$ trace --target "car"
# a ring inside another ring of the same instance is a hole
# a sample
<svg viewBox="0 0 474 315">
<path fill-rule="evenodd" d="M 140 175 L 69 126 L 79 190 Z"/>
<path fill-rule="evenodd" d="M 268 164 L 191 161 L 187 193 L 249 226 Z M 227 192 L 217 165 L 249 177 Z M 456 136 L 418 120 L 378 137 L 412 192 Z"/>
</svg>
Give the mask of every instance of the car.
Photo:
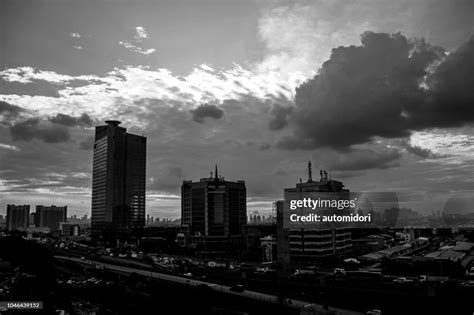
<svg viewBox="0 0 474 315">
<path fill-rule="evenodd" d="M 193 276 L 192 273 L 188 272 L 189 273 L 184 273 L 184 276 L 188 277 L 192 277 Z"/>
<path fill-rule="evenodd" d="M 409 283 L 413 282 L 413 280 L 402 277 L 401 277 L 394 279 L 393 282 L 396 283 Z"/>
<path fill-rule="evenodd" d="M 346 270 L 342 268 L 335 268 L 333 272 L 334 275 L 344 275 L 346 274 Z"/>
<path fill-rule="evenodd" d="M 231 291 L 236 292 L 240 292 L 240 293 L 245 291 L 245 290 L 244 286 L 239 284 L 239 285 L 232 286 L 230 289 Z"/>
</svg>

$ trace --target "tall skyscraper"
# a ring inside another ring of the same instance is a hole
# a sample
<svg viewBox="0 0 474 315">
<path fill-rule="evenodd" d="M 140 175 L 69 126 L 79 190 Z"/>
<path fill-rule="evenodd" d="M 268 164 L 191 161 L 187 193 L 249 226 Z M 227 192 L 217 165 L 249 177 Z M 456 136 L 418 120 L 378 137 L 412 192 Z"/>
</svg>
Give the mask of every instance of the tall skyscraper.
<svg viewBox="0 0 474 315">
<path fill-rule="evenodd" d="M 52 206 L 48 206 L 36 205 L 36 212 L 34 217 L 35 221 L 35 226 L 39 228 L 45 227 L 49 228 L 52 233 L 59 230 L 61 222 L 67 222 L 67 206 L 62 207 L 58 207 L 53 205 Z"/>
<path fill-rule="evenodd" d="M 93 161 L 92 203 L 91 226 L 92 237 L 96 240 L 108 242 L 114 242 L 119 239 L 124 240 L 130 237 L 132 233 L 143 228 L 145 223 L 145 199 L 146 177 L 146 137 L 127 133 L 125 128 L 119 127 L 120 121 L 108 120 L 104 126 L 96 126 Z"/>
<path fill-rule="evenodd" d="M 225 251 L 225 247 L 230 243 L 237 243 L 241 240 L 244 226 L 247 222 L 246 205 L 246 187 L 244 181 L 230 182 L 232 181 L 226 181 L 224 177 L 219 176 L 217 166 L 216 166 L 214 174 L 207 178 L 201 178 L 199 182 L 184 181 L 181 188 L 182 204 L 181 210 L 182 224 L 181 232 L 178 240 L 182 246 L 201 244 L 207 253 L 221 251 Z"/>
<path fill-rule="evenodd" d="M 16 205 L 8 204 L 7 209 L 6 226 L 7 230 L 26 229 L 29 224 L 29 219 L 30 205 Z"/>
</svg>

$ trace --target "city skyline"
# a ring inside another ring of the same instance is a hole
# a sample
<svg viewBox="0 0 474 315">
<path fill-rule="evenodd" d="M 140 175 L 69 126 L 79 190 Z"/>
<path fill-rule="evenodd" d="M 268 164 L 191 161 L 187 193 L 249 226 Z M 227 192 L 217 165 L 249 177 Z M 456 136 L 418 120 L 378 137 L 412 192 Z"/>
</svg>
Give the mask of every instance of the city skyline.
<svg viewBox="0 0 474 315">
<path fill-rule="evenodd" d="M 121 120 L 131 132 L 148 137 L 147 186 L 147 214 L 164 218 L 179 218 L 181 202 L 179 189 L 182 181 L 205 177 L 216 162 L 224 175 L 233 180 L 246 180 L 248 212 L 270 210 L 272 201 L 283 198 L 283 187 L 290 187 L 306 176 L 305 162 L 312 159 L 315 169 L 325 169 L 352 191 L 382 191 L 419 192 L 418 211 L 425 214 L 442 209 L 450 194 L 473 192 L 474 182 L 470 177 L 474 168 L 474 112 L 469 106 L 474 98 L 468 82 L 472 76 L 474 47 L 473 4 L 468 1 L 431 1 L 364 4 L 341 1 L 325 2 L 246 1 L 237 3 L 226 1 L 140 3 L 130 11 L 127 5 L 77 3 L 75 11 L 55 1 L 39 1 L 28 5 L 22 2 L 4 1 L 0 16 L 5 21 L 0 74 L 0 213 L 5 214 L 7 204 L 50 204 L 67 205 L 69 214 L 90 215 L 94 127 L 109 119 Z M 81 15 L 89 16 L 86 24 Z"/>
</svg>

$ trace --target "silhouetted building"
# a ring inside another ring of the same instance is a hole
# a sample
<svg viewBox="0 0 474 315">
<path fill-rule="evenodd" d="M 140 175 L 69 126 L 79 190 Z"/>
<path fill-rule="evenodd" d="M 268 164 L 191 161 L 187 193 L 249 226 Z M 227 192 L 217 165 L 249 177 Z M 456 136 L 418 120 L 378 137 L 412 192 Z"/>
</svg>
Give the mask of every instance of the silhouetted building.
<svg viewBox="0 0 474 315">
<path fill-rule="evenodd" d="M 30 205 L 17 205 L 7 204 L 6 228 L 10 231 L 20 229 L 26 229 L 29 224 L 29 219 Z"/>
<path fill-rule="evenodd" d="M 342 227 L 301 228 L 295 229 L 284 228 L 283 223 L 283 217 L 279 221 L 277 217 L 277 243 L 282 248 L 278 250 L 278 260 L 287 264 L 291 259 L 291 263 L 313 263 L 315 259 L 348 256 L 352 251 L 352 241 L 350 229 Z M 308 164 L 308 181 L 298 183 L 295 188 L 288 188 L 284 189 L 284 193 L 285 201 L 281 201 L 277 202 L 277 216 L 284 216 L 283 208 L 286 201 L 294 199 L 312 198 L 316 200 L 317 193 L 329 193 L 338 199 L 350 200 L 350 193 L 340 181 L 329 179 L 326 171 L 320 171 L 321 176 L 319 181 L 312 180 L 311 161 Z M 289 255 L 289 257 L 281 257 L 281 255 Z"/>
<path fill-rule="evenodd" d="M 126 133 L 126 129 L 118 126 L 121 122 L 109 120 L 106 125 L 96 127 L 94 148 L 93 165 L 91 231 L 93 239 L 110 243 L 119 240 L 127 240 L 135 233 L 140 231 L 144 226 L 145 220 L 146 159 L 146 137 Z"/>
<path fill-rule="evenodd" d="M 62 207 L 58 207 L 53 205 L 51 206 L 47 206 L 37 205 L 35 214 L 34 219 L 35 217 L 35 227 L 40 228 L 48 227 L 52 233 L 59 230 L 61 222 L 67 222 L 67 206 Z"/>
<path fill-rule="evenodd" d="M 181 232 L 178 236 L 178 241 L 181 246 L 190 246 L 198 249 L 200 253 L 219 255 L 219 253 L 224 255 L 228 248 L 228 244 L 238 244 L 242 239 L 243 228 L 247 221 L 246 210 L 246 187 L 244 181 L 230 182 L 232 181 L 226 181 L 224 177 L 220 177 L 216 166 L 215 175 L 208 178 L 203 178 L 198 182 L 184 181 L 181 188 L 182 204 L 181 210 L 182 220 Z"/>
</svg>

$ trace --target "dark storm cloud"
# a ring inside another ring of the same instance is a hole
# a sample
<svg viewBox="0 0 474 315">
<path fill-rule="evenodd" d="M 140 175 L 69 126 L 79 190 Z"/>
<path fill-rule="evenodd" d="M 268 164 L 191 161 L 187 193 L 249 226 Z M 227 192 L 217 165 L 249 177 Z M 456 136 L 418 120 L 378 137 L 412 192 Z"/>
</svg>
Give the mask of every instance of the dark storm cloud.
<svg viewBox="0 0 474 315">
<path fill-rule="evenodd" d="M 29 141 L 35 138 L 42 140 L 47 143 L 52 143 L 65 142 L 70 140 L 70 134 L 68 129 L 62 126 L 40 122 L 39 118 L 33 118 L 12 125 L 10 128 L 10 132 L 13 140 L 16 141 Z"/>
<path fill-rule="evenodd" d="M 474 35 L 469 40 L 448 56 L 441 62 L 432 75 L 428 76 L 427 81 L 429 88 L 427 101 L 415 109 L 410 117 L 410 121 L 416 126 L 423 128 L 436 127 L 454 127 L 474 122 L 474 86 L 473 82 L 474 74 Z"/>
<path fill-rule="evenodd" d="M 74 117 L 66 114 L 58 113 L 56 116 L 49 118 L 49 121 L 53 123 L 62 125 L 70 127 L 79 126 L 84 126 L 89 127 L 93 125 L 93 122 L 91 118 L 85 113 L 78 117 Z"/>
<path fill-rule="evenodd" d="M 212 118 L 217 120 L 218 119 L 222 118 L 224 114 L 223 110 L 214 105 L 213 105 L 204 104 L 199 106 L 195 109 L 190 111 L 191 112 L 193 116 L 193 120 L 199 123 L 203 123 L 205 118 Z"/>
<path fill-rule="evenodd" d="M 413 131 L 436 127 L 452 127 L 474 122 L 474 87 L 471 82 L 474 75 L 474 37 L 453 53 L 446 55 L 441 48 L 432 46 L 421 40 L 408 39 L 399 33 L 391 34 L 366 32 L 361 37 L 362 46 L 340 47 L 333 49 L 330 59 L 324 63 L 316 76 L 304 83 L 296 89 L 295 108 L 290 118 L 290 122 L 294 128 L 294 133 L 280 141 L 279 146 L 288 149 L 313 149 L 319 147 L 326 147 L 344 150 L 356 144 L 368 143 L 376 136 L 387 138 L 406 138 Z"/>
<path fill-rule="evenodd" d="M 0 101 L 0 115 L 10 118 L 17 117 L 20 113 L 24 111 L 22 108 L 8 103 L 4 101 Z"/>
<path fill-rule="evenodd" d="M 428 149 L 422 148 L 418 146 L 407 145 L 406 147 L 405 147 L 407 151 L 419 157 L 424 158 L 429 158 L 434 156 L 432 152 Z"/>
<path fill-rule="evenodd" d="M 400 146 L 404 148 L 409 152 L 421 158 L 434 158 L 438 156 L 428 149 L 419 147 L 420 146 L 412 145 L 409 140 L 405 139 L 404 139 L 400 141 Z"/>
<path fill-rule="evenodd" d="M 345 154 L 339 154 L 332 159 L 328 163 L 330 170 L 349 171 L 354 171 L 372 169 L 378 168 L 379 169 L 383 169 L 391 167 L 398 166 L 398 160 L 401 158 L 402 154 L 400 150 L 393 148 L 382 148 L 375 149 L 369 148 L 367 149 L 362 149 L 354 150 Z"/>
<path fill-rule="evenodd" d="M 273 116 L 269 123 L 269 128 L 272 130 L 279 130 L 285 128 L 288 124 L 288 119 L 291 114 L 293 110 L 293 108 L 291 107 L 287 107 L 276 104 L 273 108 L 271 112 L 272 116 Z"/>
</svg>

